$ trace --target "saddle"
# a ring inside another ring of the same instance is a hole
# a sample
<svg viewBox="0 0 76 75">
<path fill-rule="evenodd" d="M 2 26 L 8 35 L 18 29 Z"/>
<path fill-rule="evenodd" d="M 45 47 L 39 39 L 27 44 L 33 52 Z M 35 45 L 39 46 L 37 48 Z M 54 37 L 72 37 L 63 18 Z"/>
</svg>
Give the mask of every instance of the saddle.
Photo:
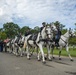
<svg viewBox="0 0 76 75">
<path fill-rule="evenodd" d="M 35 41 L 37 37 L 37 34 L 32 34 L 29 39 Z"/>
<path fill-rule="evenodd" d="M 33 40 L 35 45 L 37 46 L 37 45 L 35 41 L 36 41 L 37 37 L 38 34 L 32 34 L 27 41 L 29 40 Z M 32 47 L 29 43 L 27 42 L 29 45 L 30 46 Z"/>
</svg>

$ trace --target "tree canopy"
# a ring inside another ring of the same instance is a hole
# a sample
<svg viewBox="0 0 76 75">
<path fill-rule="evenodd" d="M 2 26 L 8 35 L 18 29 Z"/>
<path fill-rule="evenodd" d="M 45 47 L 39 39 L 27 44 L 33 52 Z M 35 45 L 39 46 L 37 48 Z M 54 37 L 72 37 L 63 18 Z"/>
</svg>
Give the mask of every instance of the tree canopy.
<svg viewBox="0 0 76 75">
<path fill-rule="evenodd" d="M 7 35 L 7 37 L 12 38 L 13 37 L 20 32 L 20 27 L 16 24 L 12 23 L 14 22 L 11 22 L 3 24 L 3 29 Z"/>
</svg>

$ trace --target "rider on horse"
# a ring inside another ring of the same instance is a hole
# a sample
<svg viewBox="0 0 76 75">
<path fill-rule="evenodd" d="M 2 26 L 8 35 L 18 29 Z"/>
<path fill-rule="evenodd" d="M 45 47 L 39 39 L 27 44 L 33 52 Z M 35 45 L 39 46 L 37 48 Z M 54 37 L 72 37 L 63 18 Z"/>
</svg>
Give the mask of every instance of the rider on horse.
<svg viewBox="0 0 76 75">
<path fill-rule="evenodd" d="M 41 24 L 43 25 L 40 29 L 40 34 L 42 30 L 46 25 L 46 23 L 44 22 Z"/>
<path fill-rule="evenodd" d="M 40 29 L 40 35 L 42 34 L 41 33 L 42 29 L 46 26 L 46 22 L 44 22 L 43 21 L 42 26 Z M 41 35 L 40 38 L 41 40 L 42 37 Z"/>
<path fill-rule="evenodd" d="M 58 48 L 59 44 L 59 40 L 61 36 L 61 31 L 59 27 L 60 26 L 57 26 L 57 30 L 58 30 L 55 34 L 55 44 Z"/>
</svg>

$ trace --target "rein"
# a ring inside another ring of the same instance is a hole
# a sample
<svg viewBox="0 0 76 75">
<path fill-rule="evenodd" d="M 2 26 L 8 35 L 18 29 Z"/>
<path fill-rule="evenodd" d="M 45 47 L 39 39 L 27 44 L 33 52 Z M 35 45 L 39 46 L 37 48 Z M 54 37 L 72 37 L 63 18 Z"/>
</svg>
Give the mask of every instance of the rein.
<svg viewBox="0 0 76 75">
<path fill-rule="evenodd" d="M 67 38 L 69 37 L 63 36 L 66 38 Z"/>
<path fill-rule="evenodd" d="M 61 37 L 60 39 L 66 43 L 67 44 L 66 40 L 65 42 Z"/>
</svg>

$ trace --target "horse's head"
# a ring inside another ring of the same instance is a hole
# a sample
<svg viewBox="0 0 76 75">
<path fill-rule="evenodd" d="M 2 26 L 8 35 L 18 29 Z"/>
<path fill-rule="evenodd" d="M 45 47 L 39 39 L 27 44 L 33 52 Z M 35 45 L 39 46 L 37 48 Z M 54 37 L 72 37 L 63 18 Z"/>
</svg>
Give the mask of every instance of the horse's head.
<svg viewBox="0 0 76 75">
<path fill-rule="evenodd" d="M 69 36 L 72 37 L 73 37 L 73 31 L 70 27 L 69 29 Z"/>
<path fill-rule="evenodd" d="M 64 35 L 66 38 L 73 37 L 73 33 L 71 29 L 67 30 L 67 31 Z"/>
<path fill-rule="evenodd" d="M 21 36 L 18 42 L 20 44 L 24 44 L 25 38 L 24 34 L 23 36 Z"/>
<path fill-rule="evenodd" d="M 53 31 L 52 31 L 50 26 L 46 26 L 45 28 L 46 38 L 48 39 L 52 39 L 53 37 Z"/>
<path fill-rule="evenodd" d="M 56 26 L 52 23 L 53 24 L 50 24 L 52 30 L 56 32 L 57 32 L 57 30 Z"/>
</svg>

